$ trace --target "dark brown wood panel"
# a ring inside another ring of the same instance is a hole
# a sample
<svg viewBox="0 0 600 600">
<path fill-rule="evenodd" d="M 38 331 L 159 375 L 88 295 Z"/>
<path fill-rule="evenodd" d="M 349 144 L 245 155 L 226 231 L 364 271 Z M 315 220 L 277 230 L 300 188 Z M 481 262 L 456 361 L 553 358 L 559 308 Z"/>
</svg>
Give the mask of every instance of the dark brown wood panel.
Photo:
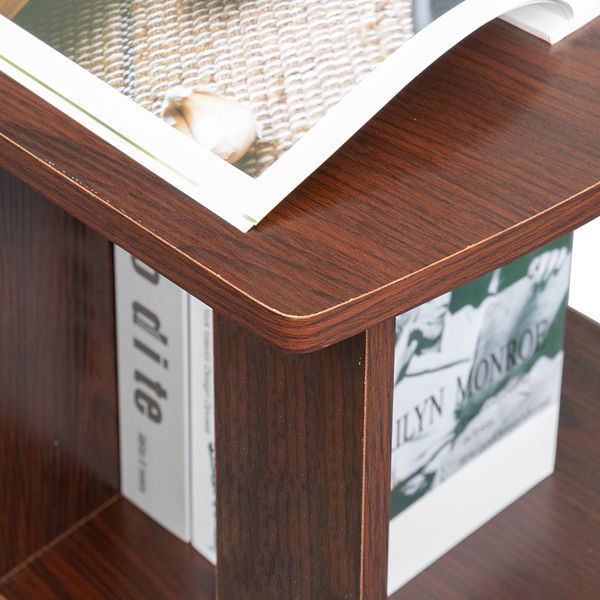
<svg viewBox="0 0 600 600">
<path fill-rule="evenodd" d="M 118 465 L 114 309 L 111 245 L 107 240 L 53 204 L 11 175 L 0 171 L 0 575 L 5 573 L 112 496 L 118 488 Z"/>
<path fill-rule="evenodd" d="M 386 520 L 389 513 L 389 495 L 376 478 L 389 470 L 389 429 L 391 405 L 393 322 L 388 321 L 380 327 L 310 355 L 282 354 L 224 317 L 215 316 L 215 367 L 218 600 L 333 599 L 385 599 Z M 384 567 L 370 563 L 382 559 Z"/>
<path fill-rule="evenodd" d="M 566 355 L 557 457 L 556 472 L 391 597 L 395 600 L 511 600 L 595 600 L 599 597 L 600 579 L 600 436 L 600 327 L 577 313 L 569 310 L 566 335 Z"/>
<path fill-rule="evenodd" d="M 390 508 L 390 481 L 393 379 L 393 374 L 395 339 L 395 319 L 391 319 L 366 332 L 365 401 L 365 418 L 363 480 L 363 532 L 361 600 L 378 600 L 387 598 L 387 573 L 388 551 L 387 543 Z"/>
<path fill-rule="evenodd" d="M 215 600 L 214 581 L 214 568 L 189 545 L 180 541 L 124 499 L 119 497 L 115 502 L 78 528 L 0 586 L 0 592 L 9 600 Z"/>
<path fill-rule="evenodd" d="M 5 77 L 0 75 L 0 164 L 44 191 L 55 202 L 164 273 L 180 285 L 277 347 L 298 352 L 314 350 L 355 334 L 514 259 L 600 214 L 600 111 L 596 110 L 600 89 L 600 23 L 592 24 L 553 47 L 504 23 L 494 22 L 467 38 L 412 83 L 250 233 L 241 234 Z"/>
</svg>

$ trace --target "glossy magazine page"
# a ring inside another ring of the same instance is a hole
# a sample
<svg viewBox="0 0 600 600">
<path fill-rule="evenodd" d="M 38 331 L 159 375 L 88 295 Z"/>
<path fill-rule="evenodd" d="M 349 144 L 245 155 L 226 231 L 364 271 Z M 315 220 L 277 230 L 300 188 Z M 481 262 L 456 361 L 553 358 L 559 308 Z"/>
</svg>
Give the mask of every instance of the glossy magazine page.
<svg viewBox="0 0 600 600">
<path fill-rule="evenodd" d="M 526 2 L 519 0 L 394 0 L 341 2 L 334 0 L 35 0 L 17 3 L 0 0 L 0 11 L 13 19 L 0 17 L 0 69 L 244 232 L 256 223 L 428 65 L 478 27 Z"/>
</svg>

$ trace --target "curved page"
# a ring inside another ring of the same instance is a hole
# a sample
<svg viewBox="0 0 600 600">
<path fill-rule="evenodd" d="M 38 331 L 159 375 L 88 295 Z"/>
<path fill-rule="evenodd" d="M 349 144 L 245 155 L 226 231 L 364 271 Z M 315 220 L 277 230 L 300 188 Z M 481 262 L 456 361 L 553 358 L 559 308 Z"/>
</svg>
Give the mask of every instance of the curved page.
<svg viewBox="0 0 600 600">
<path fill-rule="evenodd" d="M 437 58 L 484 23 L 519 6 L 532 3 L 517 0 L 393 0 L 340 2 L 336 0 L 33 0 L 0 0 L 0 12 L 13 18 L 0 17 L 0 69 L 230 223 L 245 231 L 261 219 L 407 84 Z M 563 11 L 570 6 L 561 0 L 554 2 Z"/>
</svg>

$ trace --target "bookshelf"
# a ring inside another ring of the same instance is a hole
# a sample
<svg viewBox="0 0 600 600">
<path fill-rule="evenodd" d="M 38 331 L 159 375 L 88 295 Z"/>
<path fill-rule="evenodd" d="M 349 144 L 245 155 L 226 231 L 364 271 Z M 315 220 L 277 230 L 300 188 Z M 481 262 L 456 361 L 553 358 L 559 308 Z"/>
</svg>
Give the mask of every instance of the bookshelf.
<svg viewBox="0 0 600 600">
<path fill-rule="evenodd" d="M 564 598 L 595 598 L 600 576 L 597 561 L 599 533 L 598 523 L 600 455 L 597 442 L 600 431 L 600 391 L 595 377 L 600 361 L 600 334 L 584 317 L 571 313 L 567 319 L 567 354 L 556 472 L 394 595 L 393 600 L 422 600 L 434 598 L 498 600 Z M 193 550 L 166 532 L 126 501 L 116 496 L 105 508 L 0 586 L 0 592 L 9 600 L 17 599 L 108 598 L 116 600 L 212 600 L 215 596 L 214 569 Z"/>
<path fill-rule="evenodd" d="M 600 25 L 591 25 L 554 48 L 496 21 L 475 33 L 419 77 L 250 233 L 242 235 L 3 76 L 0 80 L 0 165 L 5 171 L 0 189 L 3 364 L 0 465 L 10 482 L 0 495 L 0 548 L 6 548 L 0 591 L 7 598 L 215 598 L 230 600 L 285 598 L 384 598 L 388 462 L 393 316 L 517 258 L 600 214 L 600 118 L 598 114 Z M 109 240 L 125 248 L 216 309 L 217 470 L 220 562 L 217 573 L 186 545 L 179 543 L 118 496 L 111 264 Z M 598 426 L 596 373 L 598 331 L 577 314 L 569 316 L 567 369 L 557 472 L 393 597 L 495 598 L 572 596 L 572 591 L 592 594 L 597 586 L 597 460 L 593 435 Z"/>
</svg>

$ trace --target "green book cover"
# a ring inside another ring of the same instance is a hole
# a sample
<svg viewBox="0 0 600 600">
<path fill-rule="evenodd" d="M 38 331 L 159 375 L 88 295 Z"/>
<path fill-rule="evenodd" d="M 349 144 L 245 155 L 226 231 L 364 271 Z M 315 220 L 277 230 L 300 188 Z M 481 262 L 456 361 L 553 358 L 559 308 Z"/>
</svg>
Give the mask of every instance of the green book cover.
<svg viewBox="0 0 600 600">
<path fill-rule="evenodd" d="M 487 275 L 397 317 L 396 328 L 391 474 L 391 517 L 392 523 L 448 482 L 525 424 L 552 407 L 556 414 L 560 396 L 564 331 L 568 292 L 572 235 L 568 235 Z M 452 506 L 455 496 L 446 498 L 440 510 L 446 511 L 446 518 L 462 518 L 460 506 Z M 479 482 L 463 475 L 460 494 L 479 494 Z M 501 470 L 494 461 L 485 476 L 501 486 Z M 455 544 L 472 531 L 471 527 L 457 539 Z M 499 510 L 490 508 L 486 521 Z M 523 461 L 527 461 L 527 451 L 523 450 Z M 391 551 L 390 570 L 394 558 Z M 435 505 L 434 497 L 427 502 Z"/>
</svg>

